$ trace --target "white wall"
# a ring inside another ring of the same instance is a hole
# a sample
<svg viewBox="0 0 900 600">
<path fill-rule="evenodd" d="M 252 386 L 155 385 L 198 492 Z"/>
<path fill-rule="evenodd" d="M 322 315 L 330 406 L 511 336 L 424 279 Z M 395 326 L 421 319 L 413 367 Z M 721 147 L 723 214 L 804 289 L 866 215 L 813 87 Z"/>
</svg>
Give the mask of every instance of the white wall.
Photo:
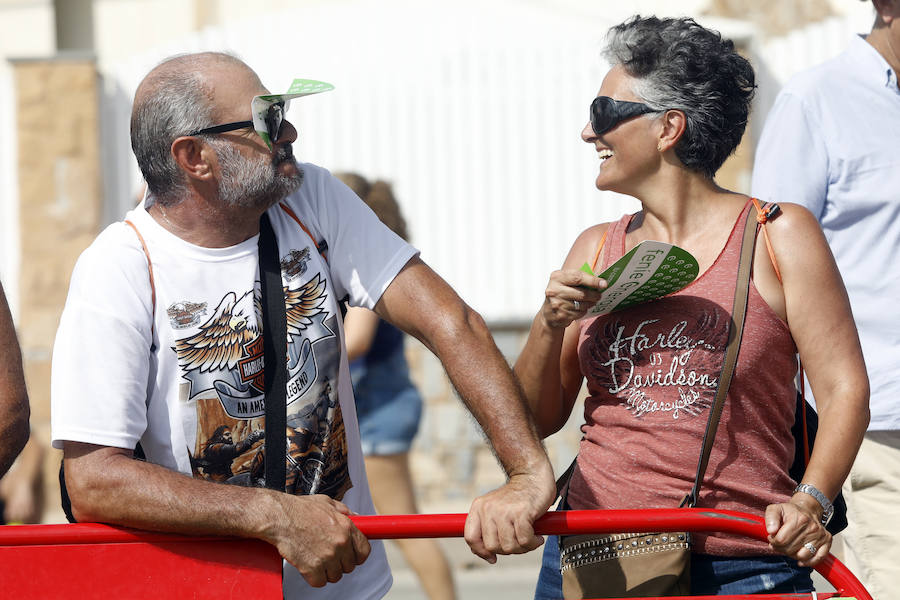
<svg viewBox="0 0 900 600">
<path fill-rule="evenodd" d="M 392 179 L 421 255 L 490 320 L 527 319 L 538 309 L 549 272 L 560 265 L 573 239 L 583 228 L 633 208 L 635 202 L 598 192 L 592 187 L 597 167 L 596 153 L 578 137 L 605 69 L 598 62 L 597 40 L 610 23 L 560 13 L 535 3 L 461 1 L 457 3 L 361 0 L 330 3 L 259 17 L 236 26 L 210 29 L 122 62 L 107 72 L 107 93 L 112 99 L 106 113 L 118 138 L 105 142 L 131 176 L 117 182 L 120 211 L 133 203 L 133 191 L 140 185 L 127 146 L 127 106 L 122 104 L 148 69 L 165 55 L 195 48 L 233 49 L 253 66 L 273 91 L 286 87 L 293 77 L 318 78 L 335 83 L 336 91 L 294 102 L 289 115 L 301 131 L 295 154 L 334 170 L 357 170 L 367 176 Z"/>
<path fill-rule="evenodd" d="M 596 155 L 578 136 L 605 70 L 599 59 L 599 45 L 606 28 L 633 13 L 696 14 L 706 2 L 610 2 L 499 0 L 444 2 L 433 0 L 356 0 L 308 1 L 280 11 L 248 13 L 247 6 L 223 0 L 207 15 L 227 24 L 172 38 L 125 59 L 108 55 L 100 61 L 105 76 L 104 133 L 111 221 L 132 205 L 140 181 L 126 140 L 130 98 L 139 80 L 159 60 L 174 53 L 204 49 L 231 50 L 246 59 L 273 91 L 286 87 L 293 77 L 319 78 L 335 84 L 336 91 L 294 102 L 289 115 L 301 131 L 295 154 L 334 170 L 352 170 L 393 181 L 421 254 L 477 309 L 492 321 L 529 319 L 540 304 L 549 272 L 560 265 L 574 237 L 586 227 L 637 208 L 633 200 L 595 191 Z M 760 93 L 753 125 L 757 129 L 784 78 L 841 50 L 867 7 L 863 5 L 847 17 L 812 26 L 784 39 L 764 40 L 753 46 L 760 74 Z M 100 0 L 98 37 L 118 19 L 136 19 L 133 0 Z M 748 39 L 757 35 L 754 28 L 731 21 L 699 19 L 733 37 Z M 182 31 L 197 14 L 183 7 L 170 31 Z M 146 14 L 143 23 L 158 23 L 160 15 Z M 178 12 L 169 0 L 151 2 Z"/>
<path fill-rule="evenodd" d="M 55 25 L 52 0 L 0 0 L 0 58 L 17 57 L 45 57 L 55 52 Z"/>
<path fill-rule="evenodd" d="M 101 68 L 130 56 L 142 53 L 168 40 L 181 38 L 193 32 L 195 28 L 195 21 L 192 0 L 94 0 L 94 39 L 96 55 Z"/>
</svg>

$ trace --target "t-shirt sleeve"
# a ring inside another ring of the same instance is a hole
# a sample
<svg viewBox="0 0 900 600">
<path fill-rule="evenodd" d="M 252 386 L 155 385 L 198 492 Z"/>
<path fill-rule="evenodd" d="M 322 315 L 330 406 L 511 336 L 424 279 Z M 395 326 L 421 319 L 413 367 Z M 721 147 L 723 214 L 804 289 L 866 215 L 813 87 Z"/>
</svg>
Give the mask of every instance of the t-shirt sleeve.
<svg viewBox="0 0 900 600">
<path fill-rule="evenodd" d="M 347 297 L 350 305 L 372 309 L 396 275 L 419 252 L 384 225 L 372 211 L 344 184 L 324 169 L 310 165 L 303 165 L 308 177 L 303 186 L 310 185 L 305 196 L 313 206 L 313 217 L 320 234 L 328 244 L 327 258 L 339 298 Z"/>
<path fill-rule="evenodd" d="M 822 127 L 818 123 L 814 112 L 801 96 L 791 91 L 781 91 L 767 118 L 756 152 L 752 181 L 752 194 L 762 200 L 770 202 L 791 202 L 803 205 L 820 219 L 824 208 L 828 185 L 828 155 L 821 135 Z"/>
<path fill-rule="evenodd" d="M 152 297 L 146 260 L 139 247 L 128 244 L 123 224 L 116 224 L 106 231 L 79 259 L 73 272 L 68 295 L 54 344 L 51 379 L 51 422 L 53 446 L 61 449 L 63 441 L 74 441 L 121 448 L 133 449 L 145 431 L 147 423 L 147 392 L 151 366 L 152 320 Z"/>
</svg>

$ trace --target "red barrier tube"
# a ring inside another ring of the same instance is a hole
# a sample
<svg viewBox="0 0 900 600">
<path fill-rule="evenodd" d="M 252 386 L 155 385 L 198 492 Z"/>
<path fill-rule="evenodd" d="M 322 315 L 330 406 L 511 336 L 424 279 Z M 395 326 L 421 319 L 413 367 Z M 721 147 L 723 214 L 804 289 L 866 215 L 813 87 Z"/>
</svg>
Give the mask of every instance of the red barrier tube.
<svg viewBox="0 0 900 600">
<path fill-rule="evenodd" d="M 567 535 L 589 533 L 679 531 L 721 531 L 767 541 L 763 518 L 743 513 L 697 509 L 649 509 L 641 510 L 568 511 L 547 513 L 534 524 L 536 532 L 543 535 L 554 534 Z M 162 546 L 178 543 L 210 544 L 214 547 L 226 542 L 240 546 L 241 540 L 206 537 L 191 537 L 139 531 L 98 524 L 73 524 L 69 525 L 12 526 L 0 527 L 0 550 L 41 546 L 48 546 L 47 551 L 65 546 L 132 544 L 146 544 Z M 441 537 L 463 537 L 466 514 L 420 515 L 352 516 L 352 520 L 367 537 L 374 539 Z M 850 570 L 831 555 L 815 568 L 843 595 L 862 600 L 873 599 Z M 247 539 L 248 549 L 252 555 L 259 554 L 254 545 L 266 546 L 270 571 L 280 574 L 280 562 L 273 548 Z M 26 561 L 21 574 L 25 579 L 28 566 L 36 563 Z"/>
<path fill-rule="evenodd" d="M 768 539 L 763 519 L 757 516 L 731 511 L 715 511 L 703 509 L 647 509 L 643 510 L 563 511 L 547 513 L 535 523 L 535 531 L 542 535 L 552 534 L 567 535 L 591 533 L 678 531 L 717 531 L 737 534 L 763 541 Z M 391 539 L 413 537 L 463 537 L 466 514 L 435 514 L 426 515 L 352 516 L 354 523 L 368 538 Z M 872 600 L 871 596 L 848 568 L 830 555 L 815 567 L 838 591 L 859 600 Z"/>
</svg>

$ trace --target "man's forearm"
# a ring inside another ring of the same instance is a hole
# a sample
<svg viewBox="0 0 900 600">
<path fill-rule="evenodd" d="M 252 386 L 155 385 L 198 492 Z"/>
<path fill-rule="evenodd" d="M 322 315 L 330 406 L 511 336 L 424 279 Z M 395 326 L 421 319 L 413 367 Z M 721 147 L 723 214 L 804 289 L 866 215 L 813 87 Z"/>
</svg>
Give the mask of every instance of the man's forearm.
<svg viewBox="0 0 900 600">
<path fill-rule="evenodd" d="M 328 581 L 336 581 L 367 559 L 370 551 L 368 541 L 349 519 L 346 505 L 322 495 L 300 497 L 260 488 L 248 488 L 202 481 L 146 462 L 134 460 L 126 451 L 114 448 L 66 442 L 64 452 L 67 485 L 75 517 L 81 521 L 97 521 L 155 531 L 186 534 L 233 536 L 260 539 L 275 546 L 282 557 L 296 567 L 310 585 L 321 586 Z"/>
<path fill-rule="evenodd" d="M 432 270 L 418 258 L 413 258 L 396 276 L 374 308 L 378 315 L 424 343 L 441 361 L 455 388 L 488 437 L 499 460 L 509 475 L 525 472 L 540 472 L 542 477 L 552 479 L 552 471 L 534 426 L 522 392 L 509 366 L 497 348 L 481 316 L 465 304 L 459 296 Z"/>
<path fill-rule="evenodd" d="M 80 521 L 97 521 L 148 530 L 189 534 L 228 535 L 266 539 L 276 502 L 271 491 L 262 489 L 223 485 L 195 479 L 150 463 L 135 460 L 114 449 L 89 450 L 96 447 L 67 443 L 65 453 L 66 482 L 76 519 Z"/>
<path fill-rule="evenodd" d="M 464 319 L 444 335 L 433 340 L 435 352 L 442 362 L 451 381 L 466 405 L 481 426 L 508 475 L 550 467 L 518 382 L 495 344 L 485 323 L 475 311 L 467 310 Z"/>
</svg>

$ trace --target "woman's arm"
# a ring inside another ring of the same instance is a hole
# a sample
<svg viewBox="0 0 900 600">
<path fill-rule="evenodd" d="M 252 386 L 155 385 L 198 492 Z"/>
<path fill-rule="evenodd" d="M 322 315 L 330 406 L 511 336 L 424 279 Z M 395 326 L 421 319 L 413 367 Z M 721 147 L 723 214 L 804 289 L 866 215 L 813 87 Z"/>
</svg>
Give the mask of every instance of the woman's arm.
<svg viewBox="0 0 900 600">
<path fill-rule="evenodd" d="M 366 355 L 371 347 L 379 324 L 379 317 L 375 312 L 361 307 L 350 307 L 345 315 L 344 322 L 345 339 L 347 348 L 348 360 L 352 361 Z"/>
<path fill-rule="evenodd" d="M 514 371 L 520 381 L 540 435 L 546 437 L 556 432 L 564 425 L 570 414 L 583 380 L 577 358 L 578 320 L 598 301 L 606 282 L 581 271 L 580 266 L 594 256 L 599 242 L 607 228 L 607 223 L 590 228 L 582 233 L 575 242 L 561 269 L 552 273 L 546 290 L 543 304 L 533 321 L 526 343 L 515 364 Z"/>
<path fill-rule="evenodd" d="M 816 399 L 819 423 L 815 446 L 802 482 L 812 485 L 833 501 L 853 463 L 869 421 L 869 386 L 861 349 L 846 290 L 835 262 L 818 222 L 808 210 L 797 205 L 782 204 L 783 215 L 768 224 L 771 241 L 782 276 L 785 315 Z M 772 525 L 778 524 L 772 543 L 774 548 L 813 565 L 827 554 L 830 538 L 818 524 L 823 512 L 821 505 L 811 496 L 803 492 L 793 495 L 789 508 L 773 509 Z M 801 545 L 809 541 L 819 549 L 813 561 Z"/>
</svg>

